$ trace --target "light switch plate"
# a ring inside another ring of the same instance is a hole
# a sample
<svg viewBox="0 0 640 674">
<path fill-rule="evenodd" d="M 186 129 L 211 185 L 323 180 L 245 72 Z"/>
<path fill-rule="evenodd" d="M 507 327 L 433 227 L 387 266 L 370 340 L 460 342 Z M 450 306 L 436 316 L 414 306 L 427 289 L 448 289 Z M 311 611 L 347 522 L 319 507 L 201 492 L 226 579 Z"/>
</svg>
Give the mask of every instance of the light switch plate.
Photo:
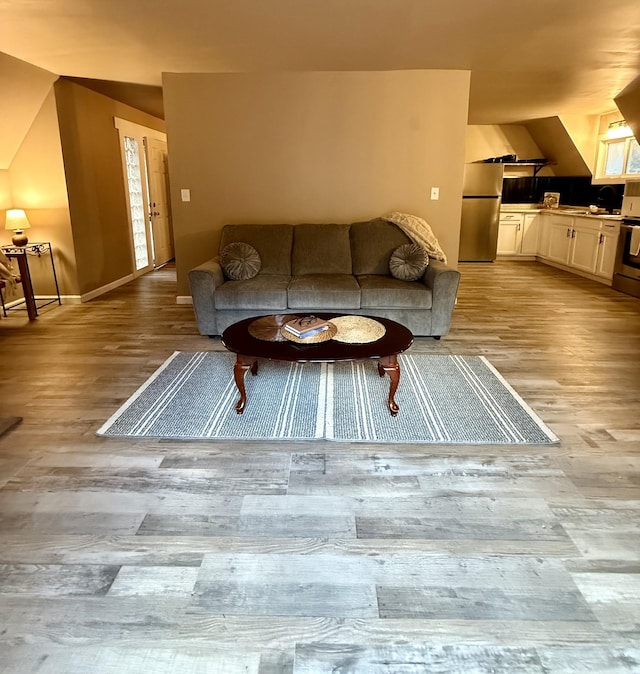
<svg viewBox="0 0 640 674">
<path fill-rule="evenodd" d="M 439 200 L 439 187 L 432 187 L 431 190 L 431 200 Z"/>
<path fill-rule="evenodd" d="M 184 202 L 190 202 L 191 198 L 190 191 L 190 189 L 186 188 L 182 188 L 181 191 L 181 200 Z"/>
</svg>

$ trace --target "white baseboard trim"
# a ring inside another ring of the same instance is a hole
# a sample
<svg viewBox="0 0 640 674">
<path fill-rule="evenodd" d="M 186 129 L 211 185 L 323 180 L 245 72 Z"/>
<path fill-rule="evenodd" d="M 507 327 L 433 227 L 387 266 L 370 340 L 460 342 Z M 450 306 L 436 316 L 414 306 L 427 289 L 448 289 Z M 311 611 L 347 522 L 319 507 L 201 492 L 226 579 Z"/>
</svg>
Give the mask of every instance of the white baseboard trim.
<svg viewBox="0 0 640 674">
<path fill-rule="evenodd" d="M 81 302 L 80 296 L 67 296 L 61 295 L 60 300 L 61 304 L 80 304 Z M 24 296 L 19 297 L 5 302 L 5 308 L 8 310 L 25 302 Z M 56 295 L 37 295 L 35 298 L 36 302 L 57 302 L 58 298 Z"/>
<path fill-rule="evenodd" d="M 498 254 L 496 260 L 517 261 L 537 261 L 537 255 L 509 254 Z"/>
<path fill-rule="evenodd" d="M 538 257 L 537 260 L 542 263 L 571 273 L 597 282 L 605 285 L 612 286 L 612 279 L 608 279 L 604 277 L 597 276 L 574 268 L 544 258 Z"/>
<path fill-rule="evenodd" d="M 191 305 L 193 304 L 193 300 L 192 296 L 177 296 L 176 299 L 176 304 L 181 305 Z"/>
<path fill-rule="evenodd" d="M 82 297 L 79 295 L 61 295 L 61 300 L 62 304 L 69 305 L 77 305 L 82 303 Z"/>
<path fill-rule="evenodd" d="M 24 302 L 24 298 L 20 297 L 19 298 L 12 300 L 7 301 L 6 299 L 4 303 L 5 309 L 5 310 L 9 310 L 18 305 Z"/>
<path fill-rule="evenodd" d="M 128 275 L 101 287 L 81 295 L 81 302 L 87 302 L 95 298 L 134 280 L 134 274 L 130 274 Z"/>
</svg>

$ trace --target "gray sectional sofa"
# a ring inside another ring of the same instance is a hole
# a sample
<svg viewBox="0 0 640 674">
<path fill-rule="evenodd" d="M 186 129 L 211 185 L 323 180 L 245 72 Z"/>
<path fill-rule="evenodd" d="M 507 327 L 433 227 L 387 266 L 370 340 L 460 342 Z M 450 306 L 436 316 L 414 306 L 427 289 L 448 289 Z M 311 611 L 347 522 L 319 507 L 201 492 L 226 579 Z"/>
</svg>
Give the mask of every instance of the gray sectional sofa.
<svg viewBox="0 0 640 674">
<path fill-rule="evenodd" d="M 218 256 L 189 271 L 189 281 L 198 328 L 202 335 L 219 336 L 230 324 L 249 317 L 272 314 L 339 313 L 385 317 L 405 325 L 417 336 L 432 336 L 437 338 L 448 333 L 460 277 L 459 272 L 439 261 L 431 259 L 423 276 L 416 281 L 402 281 L 389 274 L 389 260 L 395 249 L 411 240 L 397 225 L 380 219 L 350 224 L 314 224 L 226 225 L 222 231 L 219 251 L 232 242 L 245 242 L 258 250 L 261 263 L 259 273 L 248 280 L 227 280 Z"/>
</svg>

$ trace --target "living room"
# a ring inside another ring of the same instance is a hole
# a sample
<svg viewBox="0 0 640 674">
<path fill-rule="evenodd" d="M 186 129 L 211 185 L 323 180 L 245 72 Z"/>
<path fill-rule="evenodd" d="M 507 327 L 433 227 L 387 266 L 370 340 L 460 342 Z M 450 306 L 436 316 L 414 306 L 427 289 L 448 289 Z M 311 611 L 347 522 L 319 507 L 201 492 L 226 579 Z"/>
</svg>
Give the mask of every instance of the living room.
<svg viewBox="0 0 640 674">
<path fill-rule="evenodd" d="M 391 9 L 379 1 L 349 18 L 331 4 L 314 14 L 321 39 L 311 40 L 298 3 L 282 3 L 283 15 L 272 24 L 259 4 L 234 9 L 247 20 L 241 40 L 221 3 L 208 3 L 217 14 L 218 66 L 166 64 L 154 84 L 142 81 L 140 43 L 124 40 L 119 3 L 92 8 L 110 30 L 77 32 L 91 62 L 103 41 L 117 44 L 146 103 L 116 85 L 127 79 L 105 65 L 100 78 L 82 68 L 50 67 L 7 34 L 0 60 L 0 81 L 11 100 L 0 142 L 0 208 L 23 207 L 30 218 L 29 240 L 53 242 L 64 302 L 29 322 L 17 310 L 0 319 L 3 348 L 2 413 L 23 420 L 0 437 L 0 600 L 2 666 L 6 672 L 207 672 L 264 674 L 446 672 L 634 672 L 638 667 L 638 493 L 640 300 L 598 283 L 532 261 L 465 265 L 450 330 L 440 341 L 416 337 L 410 351 L 419 356 L 486 358 L 559 439 L 559 444 L 483 444 L 198 440 L 96 436 L 96 432 L 175 352 L 227 354 L 221 341 L 198 334 L 187 281 L 188 270 L 214 255 L 224 223 L 341 223 L 377 217 L 396 209 L 420 215 L 431 224 L 450 260 L 457 260 L 463 167 L 467 160 L 540 149 L 529 127 L 538 119 L 560 121 L 586 166 L 595 160 L 598 121 L 614 111 L 621 92 L 636 108 L 639 83 L 635 52 L 615 77 L 602 77 L 611 94 L 606 104 L 566 115 L 546 86 L 567 95 L 574 83 L 557 64 L 568 24 L 553 28 L 557 3 L 546 3 L 528 45 L 553 73 L 527 111 L 520 96 L 509 120 L 494 95 L 481 106 L 480 91 L 499 90 L 499 77 L 486 71 L 485 53 L 506 51 L 496 32 L 473 38 L 484 12 L 476 3 L 462 2 L 469 19 L 455 32 L 462 5 L 448 2 L 437 22 L 416 3 L 400 1 Z M 151 273 L 135 275 L 116 117 L 167 134 L 176 261 Z M 622 2 L 604 19 L 596 2 L 569 3 L 562 15 L 583 37 L 604 30 L 613 49 L 616 25 L 637 36 L 636 6 Z M 478 70 L 410 59 L 409 46 L 425 42 L 425 25 L 437 56 L 450 40 L 459 51 L 476 50 Z M 182 5 L 171 15 L 176 39 L 205 59 L 212 37 Z M 485 10 L 503 35 L 525 30 L 534 17 L 510 2 Z M 308 67 L 284 68 L 282 52 L 250 48 L 262 34 L 270 42 L 284 42 Z M 160 22 L 165 10 L 141 1 L 131 16 Z M 245 44 L 237 73 L 220 65 Z M 503 64 L 504 79 L 514 90 L 523 74 Z M 409 377 L 399 380 L 400 420 L 406 407 Z M 42 20 L 65 19 L 67 7 L 32 24 L 43 39 Z M 351 68 L 337 67 L 338 53 L 351 55 Z M 42 48 L 61 59 L 69 50 Z M 400 65 L 389 68 L 387 49 Z M 541 49 L 534 36 L 548 36 Z"/>
<path fill-rule="evenodd" d="M 1 60 L 9 89 L 33 91 L 21 111 L 22 137 L 12 135 L 5 145 L 3 207 L 23 207 L 30 218 L 32 240 L 52 241 L 63 302 L 85 301 L 133 279 L 128 208 L 119 143 L 113 120 L 118 117 L 162 133 L 169 129 L 172 216 L 178 281 L 176 301 L 189 302 L 187 271 L 216 253 L 221 227 L 228 222 L 274 222 L 284 219 L 313 222 L 344 222 L 376 217 L 397 209 L 418 213 L 431 224 L 450 260 L 457 260 L 463 163 L 509 152 L 522 155 L 541 153 L 530 124 L 468 125 L 469 73 L 454 71 L 414 71 L 410 72 L 166 75 L 163 89 L 166 122 L 65 78 L 59 78 L 3 54 Z M 612 114 L 548 119 L 564 130 L 564 138 L 553 164 L 540 175 L 577 175 L 575 156 L 580 157 L 580 175 L 595 169 L 600 121 L 612 118 Z M 424 185 L 439 187 L 439 200 L 424 200 Z M 635 104 L 636 82 L 624 95 L 625 111 Z M 182 201 L 182 189 L 190 189 L 190 201 Z M 433 98 L 432 90 L 446 92 Z"/>
<path fill-rule="evenodd" d="M 0 56 L 7 101 L 3 162 L 0 166 L 0 207 L 25 209 L 32 225 L 31 239 L 53 242 L 64 302 L 84 301 L 131 279 L 135 272 L 131 258 L 130 228 L 120 149 L 112 118 L 118 117 L 168 134 L 178 301 L 189 301 L 186 272 L 216 252 L 220 228 L 226 222 L 281 220 L 343 222 L 375 217 L 393 210 L 414 211 L 430 223 L 451 260 L 457 260 L 463 163 L 513 152 L 519 157 L 547 153 L 554 163 L 539 174 L 565 176 L 595 172 L 600 120 L 624 116 L 633 128 L 637 125 L 638 80 L 628 74 L 626 89 L 607 72 L 608 99 L 576 101 L 559 112 L 548 90 L 532 99 L 528 110 L 522 109 L 522 96 L 499 112 L 484 71 L 422 69 L 349 72 L 166 73 L 161 85 L 116 86 L 103 80 L 64 76 L 5 54 Z M 425 189 L 439 187 L 439 200 L 424 199 Z M 191 189 L 190 202 L 183 201 L 181 189 Z"/>
</svg>

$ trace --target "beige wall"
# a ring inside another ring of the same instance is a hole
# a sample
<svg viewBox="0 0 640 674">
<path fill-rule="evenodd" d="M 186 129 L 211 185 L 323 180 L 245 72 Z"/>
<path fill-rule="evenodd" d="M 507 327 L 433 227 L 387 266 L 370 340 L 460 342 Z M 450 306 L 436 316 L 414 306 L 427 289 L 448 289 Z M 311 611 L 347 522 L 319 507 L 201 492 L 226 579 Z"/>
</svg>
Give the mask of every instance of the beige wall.
<svg viewBox="0 0 640 674">
<path fill-rule="evenodd" d="M 468 127 L 467 134 L 466 161 L 476 161 L 490 157 L 515 153 L 519 159 L 542 157 L 549 159 L 554 164 L 542 169 L 537 175 L 580 176 L 590 175 L 595 167 L 595 157 L 597 142 L 597 130 L 598 118 L 594 116 L 578 115 L 569 115 L 561 117 L 553 117 L 530 121 L 523 125 L 477 125 Z M 531 169 L 523 168 L 516 170 L 511 166 L 505 175 L 532 175 Z"/>
<path fill-rule="evenodd" d="M 540 150 L 525 127 L 521 125 L 469 125 L 467 129 L 465 155 L 465 162 L 473 162 L 514 153 L 518 159 L 528 159 L 539 158 L 543 156 Z M 532 175 L 532 167 L 505 166 L 505 176 L 527 176 Z M 551 173 L 550 169 L 544 168 L 541 174 Z"/>
<path fill-rule="evenodd" d="M 539 175 L 580 176 L 595 174 L 598 135 L 600 118 L 595 115 L 579 115 L 575 114 L 529 121 L 524 125 L 477 125 L 468 127 L 467 134 L 466 161 L 478 161 L 489 157 L 515 153 L 520 158 L 545 157 L 556 163 L 541 170 Z M 621 119 L 621 113 L 611 113 L 615 119 Z M 528 170 L 523 168 L 519 174 L 526 175 Z M 510 174 L 515 173 L 510 167 Z"/>
<path fill-rule="evenodd" d="M 163 81 L 168 140 L 179 295 L 188 295 L 187 271 L 217 253 L 220 228 L 226 223 L 345 222 L 375 217 L 396 209 L 427 218 L 452 263 L 457 259 L 469 84 L 468 71 L 395 71 L 391 72 L 327 72 L 260 74 L 164 74 Z M 432 202 L 429 198 L 431 186 L 440 187 L 440 200 Z M 180 188 L 191 189 L 191 202 L 180 201 Z"/>
<path fill-rule="evenodd" d="M 80 293 L 85 294 L 119 280 L 131 274 L 133 269 L 130 251 L 130 240 L 126 198 L 118 133 L 114 125 L 115 116 L 164 132 L 164 122 L 119 102 L 63 79 L 55 84 L 56 101 L 61 134 L 79 286 Z"/>
<path fill-rule="evenodd" d="M 78 285 L 64 170 L 54 93 L 52 88 L 25 136 L 10 166 L 9 172 L 13 207 L 24 209 L 32 226 L 26 232 L 31 242 L 49 241 L 52 246 L 61 295 L 79 295 Z M 54 289 L 50 274 L 44 274 L 43 279 L 47 287 L 37 286 L 39 294 L 53 293 Z"/>
<path fill-rule="evenodd" d="M 606 135 L 610 124 L 621 121 L 625 118 L 620 110 L 615 110 L 604 114 L 599 117 L 598 130 L 598 136 Z"/>
<path fill-rule="evenodd" d="M 12 207 L 9 172 L 9 169 L 0 169 L 0 209 L 8 209 Z M 4 213 L 2 213 L 2 219 L 0 222 L 0 228 L 4 226 Z"/>
<path fill-rule="evenodd" d="M 520 159 L 541 157 L 540 150 L 533 140 L 525 127 L 521 125 L 471 125 L 467 127 L 465 158 L 466 163 L 509 154 L 516 154 Z"/>
<path fill-rule="evenodd" d="M 8 169 L 23 139 L 57 78 L 57 75 L 0 52 L 0 169 Z"/>
</svg>

